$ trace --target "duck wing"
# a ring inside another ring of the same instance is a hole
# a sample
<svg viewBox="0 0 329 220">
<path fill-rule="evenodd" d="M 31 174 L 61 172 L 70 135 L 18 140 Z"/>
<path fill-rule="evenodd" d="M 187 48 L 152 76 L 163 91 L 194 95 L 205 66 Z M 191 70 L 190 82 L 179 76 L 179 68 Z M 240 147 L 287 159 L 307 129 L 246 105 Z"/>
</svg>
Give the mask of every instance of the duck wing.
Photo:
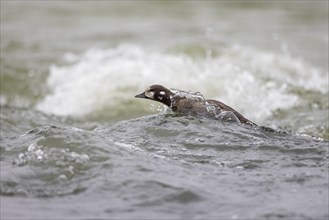
<svg viewBox="0 0 329 220">
<path fill-rule="evenodd" d="M 216 100 L 213 100 L 209 99 L 211 100 L 206 100 L 209 104 L 217 106 L 221 109 L 225 111 L 230 111 L 234 113 L 237 117 L 241 123 L 250 124 L 248 125 L 253 125 L 257 126 L 258 125 L 254 123 L 249 120 L 242 115 L 238 112 L 229 106 L 221 102 Z"/>
</svg>

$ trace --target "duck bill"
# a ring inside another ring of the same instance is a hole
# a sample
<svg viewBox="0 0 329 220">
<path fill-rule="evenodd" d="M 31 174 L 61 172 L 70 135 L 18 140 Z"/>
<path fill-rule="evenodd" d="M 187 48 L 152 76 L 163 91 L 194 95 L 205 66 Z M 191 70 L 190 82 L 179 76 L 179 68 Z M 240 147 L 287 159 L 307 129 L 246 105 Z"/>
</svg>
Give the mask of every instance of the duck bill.
<svg viewBox="0 0 329 220">
<path fill-rule="evenodd" d="M 135 98 L 148 98 L 147 95 L 146 97 L 144 91 L 143 93 L 136 95 Z"/>
</svg>

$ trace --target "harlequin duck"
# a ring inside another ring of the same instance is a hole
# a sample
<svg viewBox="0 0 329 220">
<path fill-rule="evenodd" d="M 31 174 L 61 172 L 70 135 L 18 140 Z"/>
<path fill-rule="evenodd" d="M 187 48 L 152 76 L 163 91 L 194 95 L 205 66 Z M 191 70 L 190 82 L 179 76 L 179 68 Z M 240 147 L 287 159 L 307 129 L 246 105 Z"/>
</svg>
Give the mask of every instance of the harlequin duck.
<svg viewBox="0 0 329 220">
<path fill-rule="evenodd" d="M 160 102 L 171 108 L 172 111 L 178 113 L 182 114 L 191 115 L 208 116 L 217 118 L 228 117 L 228 115 L 230 119 L 235 118 L 239 122 L 245 124 L 252 125 L 256 125 L 256 124 L 247 119 L 235 110 L 234 109 L 219 101 L 210 99 L 206 100 L 200 93 L 193 93 L 176 90 L 172 89 L 170 90 L 161 85 L 152 85 L 143 92 L 135 96 L 137 98 L 143 98 L 152 100 Z"/>
</svg>

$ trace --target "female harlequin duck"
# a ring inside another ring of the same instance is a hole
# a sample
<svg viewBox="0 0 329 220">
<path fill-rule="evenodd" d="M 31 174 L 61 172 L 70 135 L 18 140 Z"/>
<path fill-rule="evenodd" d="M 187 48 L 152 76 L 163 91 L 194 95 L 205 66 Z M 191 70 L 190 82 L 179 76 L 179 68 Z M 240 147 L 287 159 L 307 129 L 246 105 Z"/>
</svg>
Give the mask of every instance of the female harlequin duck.
<svg viewBox="0 0 329 220">
<path fill-rule="evenodd" d="M 204 99 L 200 93 L 190 93 L 178 90 L 170 90 L 161 85 L 152 85 L 142 93 L 135 96 L 137 98 L 143 98 L 152 100 L 160 102 L 171 108 L 171 110 L 177 113 L 191 115 L 207 116 L 219 118 L 225 114 L 229 113 L 230 118 L 234 117 L 238 122 L 245 124 L 252 125 L 256 125 L 256 124 L 247 119 L 235 110 L 232 108 L 219 101 L 210 99 L 208 100 Z"/>
</svg>

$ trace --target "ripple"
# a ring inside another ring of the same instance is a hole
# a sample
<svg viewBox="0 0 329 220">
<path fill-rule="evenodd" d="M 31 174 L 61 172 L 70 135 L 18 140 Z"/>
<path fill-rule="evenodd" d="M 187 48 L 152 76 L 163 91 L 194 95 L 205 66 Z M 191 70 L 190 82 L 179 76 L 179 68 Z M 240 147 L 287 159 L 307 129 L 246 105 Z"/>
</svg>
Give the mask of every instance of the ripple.
<svg viewBox="0 0 329 220">
<path fill-rule="evenodd" d="M 198 202 L 204 199 L 201 196 L 194 192 L 189 190 L 183 190 L 182 192 L 176 193 L 173 195 L 168 196 L 165 200 L 169 202 L 175 202 L 179 203 L 184 204 L 195 202 Z"/>
</svg>

